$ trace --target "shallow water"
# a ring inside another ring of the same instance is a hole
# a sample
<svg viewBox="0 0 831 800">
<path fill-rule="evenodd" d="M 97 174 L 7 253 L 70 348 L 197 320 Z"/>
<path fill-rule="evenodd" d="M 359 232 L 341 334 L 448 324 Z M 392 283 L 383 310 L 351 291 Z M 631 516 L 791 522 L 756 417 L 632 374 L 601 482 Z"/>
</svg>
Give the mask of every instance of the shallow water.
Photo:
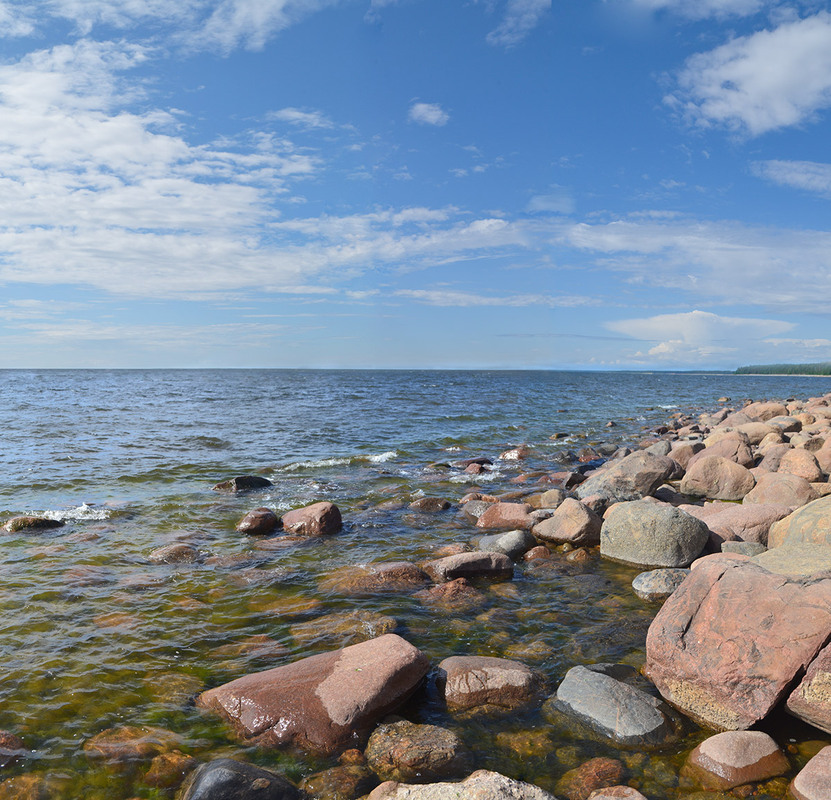
<svg viewBox="0 0 831 800">
<path fill-rule="evenodd" d="M 104 729 L 124 724 L 163 727 L 182 737 L 177 748 L 202 760 L 223 755 L 239 756 L 282 771 L 295 781 L 333 763 L 288 752 L 269 752 L 239 746 L 221 721 L 190 703 L 193 693 L 239 676 L 375 635 L 385 621 L 371 617 L 338 633 L 327 633 L 326 616 L 355 610 L 393 618 L 396 631 L 427 653 L 433 662 L 462 653 L 514 657 L 544 671 L 553 690 L 571 665 L 602 661 L 642 662 L 646 629 L 658 607 L 637 600 L 629 584 L 638 571 L 593 558 L 587 565 L 569 564 L 561 553 L 545 565 L 518 566 L 513 582 L 482 586 L 487 603 L 472 612 L 444 614 L 405 594 L 349 598 L 327 589 L 324 579 L 339 567 L 380 560 L 427 560 L 439 546 L 474 538 L 476 528 L 456 509 L 433 516 L 410 511 L 406 504 L 420 496 L 442 496 L 454 501 L 476 486 L 493 493 L 518 489 L 510 480 L 522 472 L 552 465 L 564 452 L 597 442 L 636 443 L 673 413 L 713 410 L 720 395 L 753 399 L 815 396 L 831 390 L 829 379 L 638 373 L 270 371 L 0 371 L 0 520 L 22 513 L 46 514 L 67 521 L 64 528 L 35 535 L 5 535 L 0 542 L 0 664 L 0 726 L 21 736 L 32 753 L 2 774 L 36 773 L 48 776 L 59 798 L 167 797 L 170 793 L 143 783 L 146 762 L 120 772 L 87 758 L 83 743 Z M 474 749 L 477 765 L 552 788 L 563 772 L 595 754 L 620 756 L 630 769 L 628 779 L 650 798 L 695 797 L 693 789 L 677 785 L 679 764 L 704 733 L 690 724 L 687 737 L 665 753 L 621 753 L 609 745 L 591 741 L 537 714 L 468 723 L 448 716 L 429 687 L 406 708 L 409 717 L 456 728 Z M 283 510 L 323 499 L 339 504 L 346 528 L 337 536 L 285 549 L 240 535 L 233 527 L 248 510 L 263 505 Z M 783 718 L 770 726 L 779 743 L 793 746 L 794 769 L 827 737 Z M 275 486 L 245 496 L 220 495 L 210 489 L 219 480 L 250 472 L 267 476 Z M 151 550 L 176 541 L 194 544 L 204 556 L 198 564 L 160 565 L 147 561 Z M 430 465 L 483 454 L 497 462 L 489 476 L 465 475 Z M 522 442 L 533 447 L 533 455 L 525 462 L 498 461 L 499 453 Z M 778 783 L 759 796 L 782 797 Z"/>
</svg>

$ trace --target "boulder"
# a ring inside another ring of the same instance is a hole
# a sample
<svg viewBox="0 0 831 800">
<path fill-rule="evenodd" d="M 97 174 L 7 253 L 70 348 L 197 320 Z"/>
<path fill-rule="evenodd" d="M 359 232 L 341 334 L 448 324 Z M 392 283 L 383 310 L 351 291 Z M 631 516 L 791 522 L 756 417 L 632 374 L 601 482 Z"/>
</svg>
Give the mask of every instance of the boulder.
<svg viewBox="0 0 831 800">
<path fill-rule="evenodd" d="M 726 731 L 706 739 L 691 752 L 681 773 L 706 789 L 722 791 L 745 784 L 758 782 L 784 774 L 790 769 L 788 759 L 769 735 L 760 731 Z"/>
<path fill-rule="evenodd" d="M 262 536 L 270 534 L 281 525 L 281 521 L 280 517 L 267 507 L 261 507 L 248 512 L 239 522 L 236 526 L 236 530 L 247 535 Z"/>
<path fill-rule="evenodd" d="M 245 476 L 239 476 L 216 484 L 213 488 L 214 491 L 226 493 L 241 493 L 269 487 L 273 485 L 271 481 L 260 476 L 247 475 Z"/>
<path fill-rule="evenodd" d="M 721 545 L 721 552 L 727 554 L 736 554 L 751 557 L 764 553 L 767 549 L 763 544 L 755 542 L 736 540 L 734 541 L 724 541 Z"/>
<path fill-rule="evenodd" d="M 557 800 L 554 796 L 534 785 L 515 780 L 495 772 L 484 770 L 478 770 L 461 782 L 447 782 L 421 785 L 405 784 L 389 781 L 381 784 L 368 795 L 367 800 Z"/>
<path fill-rule="evenodd" d="M 538 544 L 533 534 L 526 530 L 516 530 L 503 533 L 498 533 L 482 536 L 477 543 L 480 551 L 501 553 L 514 560 L 521 558 L 524 553 Z"/>
<path fill-rule="evenodd" d="M 101 760 L 111 764 L 117 764 L 138 761 L 148 761 L 160 754 L 174 750 L 181 742 L 180 736 L 166 729 L 125 725 L 107 729 L 88 739 L 83 746 L 84 751 L 90 759 Z"/>
<path fill-rule="evenodd" d="M 301 781 L 300 788 L 305 795 L 304 800 L 350 800 L 367 795 L 379 782 L 377 777 L 364 765 L 362 755 L 360 761 L 348 762 L 308 776 Z"/>
<path fill-rule="evenodd" d="M 792 545 L 805 543 L 820 544 L 831 546 L 831 496 L 826 496 L 804 505 L 778 521 L 771 525 L 768 538 L 768 546 L 772 548 L 788 544 Z"/>
<path fill-rule="evenodd" d="M 477 518 L 476 526 L 480 528 L 525 529 L 530 529 L 534 523 L 534 518 L 529 515 L 534 508 L 525 503 L 498 502 L 492 504 Z"/>
<path fill-rule="evenodd" d="M 761 401 L 763 402 L 754 402 L 746 406 L 742 409 L 743 413 L 751 420 L 765 422 L 777 417 L 788 415 L 788 410 L 786 406 L 777 402 Z"/>
<path fill-rule="evenodd" d="M 340 511 L 337 506 L 329 502 L 319 502 L 314 504 L 287 512 L 282 518 L 283 528 L 287 533 L 308 536 L 324 535 L 339 532 L 342 528 L 342 520 Z"/>
<path fill-rule="evenodd" d="M 675 461 L 680 464 L 682 468 L 687 469 L 690 461 L 695 455 L 705 449 L 704 444 L 699 441 L 680 441 L 674 443 L 669 455 Z"/>
<path fill-rule="evenodd" d="M 202 765 L 192 773 L 179 796 L 180 800 L 301 800 L 301 793 L 296 787 L 280 775 L 246 763 L 227 758 L 219 758 Z"/>
<path fill-rule="evenodd" d="M 546 682 L 542 674 L 519 662 L 501 658 L 478 656 L 454 656 L 443 660 L 438 666 L 437 684 L 449 710 L 455 713 L 461 712 L 465 715 L 504 714 L 520 709 L 533 708 L 541 702 L 545 694 Z"/>
<path fill-rule="evenodd" d="M 61 527 L 65 524 L 63 521 L 37 516 L 18 516 L 10 519 L 2 526 L 2 530 L 11 533 L 23 532 L 24 533 L 34 533 Z"/>
<path fill-rule="evenodd" d="M 617 679 L 602 664 L 590 667 L 576 666 L 570 669 L 559 686 L 556 693 L 545 705 L 574 718 L 581 723 L 602 736 L 627 747 L 641 747 L 661 745 L 675 738 L 677 729 L 677 721 L 672 711 L 665 703 L 636 687 Z"/>
<path fill-rule="evenodd" d="M 680 489 L 682 494 L 732 501 L 741 500 L 755 485 L 755 479 L 749 470 L 735 462 L 719 456 L 708 456 L 697 461 L 690 466 L 681 482 Z"/>
<path fill-rule="evenodd" d="M 597 757 L 585 762 L 578 767 L 568 771 L 557 782 L 555 790 L 569 800 L 587 800 L 594 790 L 619 784 L 623 780 L 626 770 L 623 763 L 616 759 L 605 757 Z"/>
<path fill-rule="evenodd" d="M 177 750 L 167 753 L 163 753 L 153 758 L 147 771 L 142 778 L 142 783 L 148 786 L 164 789 L 169 789 L 179 787 L 186 777 L 197 765 L 196 759 Z"/>
<path fill-rule="evenodd" d="M 765 504 L 732 504 L 726 503 L 713 506 L 713 513 L 707 515 L 704 520 L 711 533 L 710 541 L 718 546 L 723 542 L 739 540 L 767 545 L 769 531 L 773 524 L 790 514 L 790 507 L 786 506 Z"/>
<path fill-rule="evenodd" d="M 808 451 L 802 448 L 792 448 L 782 455 L 780 462 L 778 471 L 781 473 L 788 473 L 802 477 L 809 482 L 820 482 L 824 480 L 825 476 L 814 455 Z"/>
<path fill-rule="evenodd" d="M 460 553 L 428 562 L 424 565 L 424 569 L 435 581 L 450 581 L 457 578 L 475 578 L 479 577 L 497 580 L 512 579 L 514 567 L 510 558 L 506 554 L 495 552 L 480 552 Z"/>
<path fill-rule="evenodd" d="M 674 507 L 646 500 L 617 503 L 610 508 L 602 525 L 600 551 L 603 556 L 620 562 L 648 567 L 686 567 L 701 553 L 709 538 L 709 532 L 705 523 Z"/>
<path fill-rule="evenodd" d="M 794 580 L 770 572 L 742 556 L 713 555 L 700 560 L 682 586 L 667 600 L 651 624 L 647 636 L 645 673 L 655 684 L 666 700 L 699 723 L 718 730 L 745 730 L 767 716 L 831 635 L 831 580 Z"/>
<path fill-rule="evenodd" d="M 349 595 L 360 595 L 391 592 L 398 593 L 413 591 L 422 587 L 431 582 L 427 573 L 413 563 L 402 561 L 396 562 L 379 562 L 340 568 L 321 580 L 320 586 L 328 592 Z"/>
<path fill-rule="evenodd" d="M 403 703 L 418 687 L 429 668 L 429 661 L 422 652 L 394 633 L 385 635 L 338 650 L 311 656 L 267 671 L 250 674 L 201 694 L 197 701 L 200 706 L 216 711 L 231 722 L 240 736 L 246 741 L 269 747 L 293 744 L 302 748 L 327 754 L 352 746 L 362 738 L 377 721 Z"/>
<path fill-rule="evenodd" d="M 426 783 L 444 778 L 460 777 L 468 772 L 472 762 L 472 756 L 456 733 L 442 727 L 426 724 L 416 724 L 403 720 L 390 724 L 381 724 L 370 736 L 365 752 L 366 759 L 370 768 L 383 781 L 406 781 L 418 783 Z"/>
<path fill-rule="evenodd" d="M 831 547 L 814 544 L 797 544 L 795 545 L 783 545 L 753 556 L 752 560 L 770 572 L 791 577 L 810 577 L 823 575 L 831 578 Z"/>
<path fill-rule="evenodd" d="M 751 445 L 757 445 L 763 440 L 765 436 L 771 433 L 782 434 L 778 427 L 766 423 L 758 422 L 750 422 L 736 426 L 737 431 L 747 436 L 748 440 Z"/>
<path fill-rule="evenodd" d="M 566 498 L 549 518 L 538 523 L 532 529 L 534 536 L 544 541 L 559 544 L 568 543 L 578 546 L 587 545 L 592 546 L 600 543 L 600 534 L 602 522 L 601 518 L 579 501 L 573 498 Z"/>
<path fill-rule="evenodd" d="M 642 599 L 649 601 L 663 601 L 671 595 L 683 582 L 689 573 L 689 569 L 671 568 L 661 568 L 654 570 L 640 573 L 632 580 L 632 586 L 636 595 Z"/>
<path fill-rule="evenodd" d="M 788 712 L 800 719 L 826 732 L 831 734 L 831 645 L 824 647 L 811 663 L 800 683 L 787 699 L 786 705 Z"/>
<path fill-rule="evenodd" d="M 757 465 L 759 470 L 766 472 L 778 472 L 782 457 L 792 449 L 791 445 L 787 443 L 775 443 L 768 446 L 764 446 L 760 445 L 759 452 L 763 456 Z"/>
<path fill-rule="evenodd" d="M 750 504 L 764 504 L 790 506 L 792 508 L 797 508 L 817 499 L 818 495 L 808 482 L 802 477 L 785 473 L 774 472 L 776 473 L 760 474 L 756 476 L 756 486 L 744 497 L 743 502 Z"/>
<path fill-rule="evenodd" d="M 713 442 L 690 458 L 685 468 L 689 470 L 693 465 L 704 458 L 713 457 L 722 457 L 747 468 L 753 466 L 754 462 L 753 453 L 745 437 L 732 433 Z"/>
<path fill-rule="evenodd" d="M 619 460 L 615 459 L 580 485 L 577 489 L 577 495 L 579 499 L 594 495 L 599 495 L 609 501 L 620 502 L 640 499 L 652 494 L 676 470 L 676 462 L 669 458 L 642 451 L 638 451 Z"/>
<path fill-rule="evenodd" d="M 822 749 L 812 758 L 808 762 L 789 785 L 788 794 L 794 800 L 827 800 L 831 783 L 831 745 Z"/>
</svg>

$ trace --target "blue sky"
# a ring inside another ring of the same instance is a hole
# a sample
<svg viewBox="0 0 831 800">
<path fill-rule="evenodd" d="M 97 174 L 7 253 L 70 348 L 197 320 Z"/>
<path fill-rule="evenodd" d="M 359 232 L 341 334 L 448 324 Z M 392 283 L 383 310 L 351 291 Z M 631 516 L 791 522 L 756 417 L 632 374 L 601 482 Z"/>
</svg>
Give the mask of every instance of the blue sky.
<svg viewBox="0 0 831 800">
<path fill-rule="evenodd" d="M 831 17 L 826 2 L 751 0 L 42 0 L 0 0 L 0 367 L 410 367 L 650 369 L 732 368 L 749 363 L 831 360 Z"/>
</svg>

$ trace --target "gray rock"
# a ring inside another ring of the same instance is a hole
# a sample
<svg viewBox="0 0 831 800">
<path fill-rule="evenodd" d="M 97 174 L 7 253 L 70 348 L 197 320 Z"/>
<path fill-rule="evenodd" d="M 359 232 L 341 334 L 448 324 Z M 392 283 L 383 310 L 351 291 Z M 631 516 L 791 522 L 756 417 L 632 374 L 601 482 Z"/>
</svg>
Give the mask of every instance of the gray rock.
<svg viewBox="0 0 831 800">
<path fill-rule="evenodd" d="M 557 800 L 554 796 L 534 785 L 515 780 L 495 772 L 484 770 L 477 770 L 462 782 L 446 782 L 423 785 L 403 784 L 390 781 L 383 783 L 369 794 L 367 800 Z"/>
<path fill-rule="evenodd" d="M 821 573 L 825 573 L 824 577 L 831 575 L 831 547 L 819 544 L 800 544 L 796 545 L 784 545 L 771 549 L 752 558 L 754 562 L 770 572 L 794 578 L 815 576 Z"/>
<path fill-rule="evenodd" d="M 515 530 L 501 533 L 486 535 L 479 539 L 478 546 L 480 551 L 501 553 L 506 555 L 515 561 L 538 543 L 533 534 L 526 530 Z"/>
<path fill-rule="evenodd" d="M 674 507 L 647 500 L 617 503 L 608 512 L 601 530 L 601 555 L 616 561 L 648 567 L 686 567 L 701 553 L 709 538 L 709 531 L 705 523 Z"/>
<path fill-rule="evenodd" d="M 597 545 L 600 540 L 600 533 L 602 521 L 599 516 L 582 503 L 574 498 L 567 498 L 562 503 L 552 514 L 550 518 L 535 525 L 532 531 L 536 537 L 545 541 L 559 544 L 568 543 L 578 546 L 585 545 Z"/>
<path fill-rule="evenodd" d="M 673 568 L 661 568 L 651 571 L 643 572 L 636 576 L 632 583 L 633 590 L 642 599 L 650 601 L 663 601 L 668 597 L 683 583 L 690 571 L 689 569 Z"/>
<path fill-rule="evenodd" d="M 768 549 L 762 544 L 757 542 L 743 541 L 724 541 L 721 546 L 721 551 L 725 553 L 733 553 L 753 557 L 765 552 Z"/>
<path fill-rule="evenodd" d="M 643 451 L 638 451 L 619 460 L 615 460 L 582 483 L 577 490 L 577 496 L 581 499 L 593 495 L 598 495 L 614 502 L 636 500 L 651 495 L 676 470 L 676 463 L 672 459 Z"/>
<path fill-rule="evenodd" d="M 250 764 L 225 758 L 212 761 L 201 766 L 192 774 L 181 793 L 181 800 L 300 800 L 301 794 L 298 789 L 283 777 Z"/>
<path fill-rule="evenodd" d="M 486 501 L 478 500 L 470 500 L 461 507 L 465 515 L 475 520 L 476 520 L 493 504 Z"/>
<path fill-rule="evenodd" d="M 435 581 L 448 581 L 458 578 L 472 578 L 481 577 L 497 580 L 512 579 L 514 568 L 511 559 L 503 553 L 482 551 L 461 553 L 442 558 L 426 563 L 423 568 Z"/>
<path fill-rule="evenodd" d="M 594 731 L 620 744 L 633 747 L 663 744 L 676 736 L 676 723 L 672 712 L 666 704 L 643 691 L 620 681 L 608 675 L 578 665 L 569 670 L 552 700 L 555 708 L 563 713 L 575 717 Z"/>
</svg>

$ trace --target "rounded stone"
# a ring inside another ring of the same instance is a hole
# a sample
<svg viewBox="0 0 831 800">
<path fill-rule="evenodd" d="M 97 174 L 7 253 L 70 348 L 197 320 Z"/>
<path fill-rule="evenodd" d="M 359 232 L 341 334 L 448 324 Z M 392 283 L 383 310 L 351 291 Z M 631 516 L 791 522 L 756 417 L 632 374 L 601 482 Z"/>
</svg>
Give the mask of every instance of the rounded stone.
<svg viewBox="0 0 831 800">
<path fill-rule="evenodd" d="M 706 789 L 725 790 L 748 783 L 761 781 L 784 774 L 789 768 L 788 759 L 769 735 L 760 731 L 728 731 L 710 737 L 697 746 L 689 756 L 684 769 L 685 774 L 695 780 Z"/>
<path fill-rule="evenodd" d="M 831 745 L 822 749 L 812 758 L 808 762 L 789 785 L 789 795 L 796 800 L 827 800 L 831 783 Z"/>
<path fill-rule="evenodd" d="M 261 536 L 268 535 L 279 527 L 281 520 L 272 510 L 266 507 L 261 507 L 247 513 L 236 526 L 236 530 L 242 533 L 249 535 Z"/>
<path fill-rule="evenodd" d="M 648 601 L 662 601 L 669 597 L 683 582 L 689 573 L 690 569 L 672 568 L 661 568 L 638 574 L 632 582 L 633 589 L 637 596 Z"/>
</svg>

